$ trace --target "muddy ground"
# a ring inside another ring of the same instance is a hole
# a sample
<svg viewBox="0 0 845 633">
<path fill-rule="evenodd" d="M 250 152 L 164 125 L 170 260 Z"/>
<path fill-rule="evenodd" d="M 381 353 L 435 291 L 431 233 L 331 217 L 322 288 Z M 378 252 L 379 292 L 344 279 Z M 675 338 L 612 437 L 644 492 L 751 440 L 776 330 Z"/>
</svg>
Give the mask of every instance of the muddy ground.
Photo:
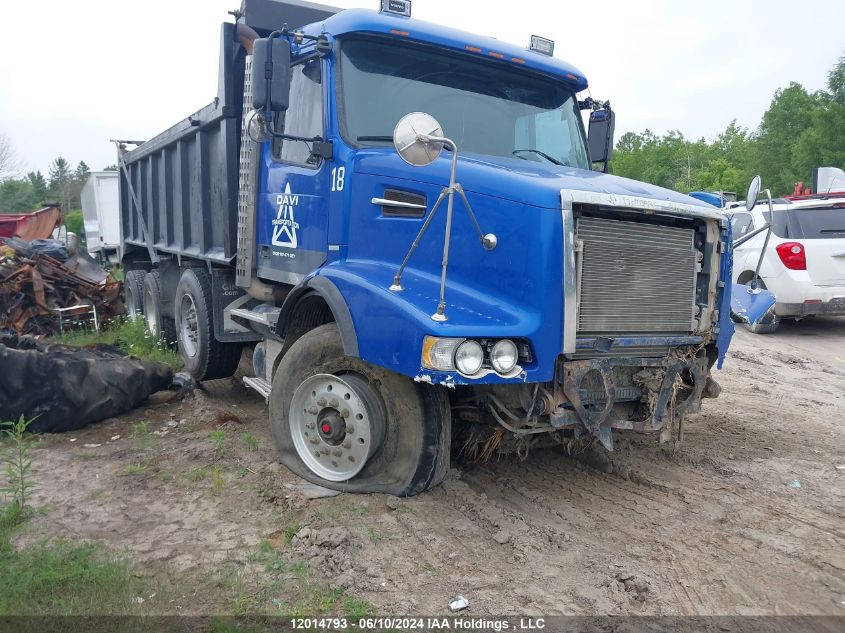
<svg viewBox="0 0 845 633">
<path fill-rule="evenodd" d="M 724 391 L 685 423 L 685 442 L 676 449 L 658 446 L 656 436 L 616 433 L 617 452 L 603 459 L 566 456 L 559 450 L 534 451 L 524 461 L 516 458 L 453 468 L 445 485 L 412 499 L 347 495 L 309 501 L 292 475 L 275 463 L 264 402 L 233 379 L 208 383 L 205 391 L 177 400 L 160 393 L 145 408 L 76 433 L 43 437 L 36 452 L 38 490 L 32 503 L 40 509 L 19 542 L 47 535 L 98 541 L 127 554 L 159 590 L 144 599 L 149 613 L 213 613 L 340 608 L 337 596 L 353 597 L 353 609 L 375 608 L 380 614 L 443 614 L 451 596 L 462 593 L 470 602 L 469 614 L 844 614 L 845 605 L 845 319 L 828 318 L 784 324 L 776 334 L 759 338 L 739 330 L 724 369 L 716 375 Z"/>
</svg>

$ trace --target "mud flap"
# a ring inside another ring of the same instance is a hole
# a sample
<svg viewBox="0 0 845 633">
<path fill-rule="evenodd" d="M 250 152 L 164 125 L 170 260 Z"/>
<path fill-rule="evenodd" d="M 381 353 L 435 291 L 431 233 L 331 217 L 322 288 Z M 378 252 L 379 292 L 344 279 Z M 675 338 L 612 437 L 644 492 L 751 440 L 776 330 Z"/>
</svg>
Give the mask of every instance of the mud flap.
<svg viewBox="0 0 845 633">
<path fill-rule="evenodd" d="M 774 316 L 775 296 L 767 290 L 759 289 L 753 290 L 749 285 L 734 284 L 731 293 L 731 313 L 738 319 L 750 325 L 769 322 Z"/>
</svg>

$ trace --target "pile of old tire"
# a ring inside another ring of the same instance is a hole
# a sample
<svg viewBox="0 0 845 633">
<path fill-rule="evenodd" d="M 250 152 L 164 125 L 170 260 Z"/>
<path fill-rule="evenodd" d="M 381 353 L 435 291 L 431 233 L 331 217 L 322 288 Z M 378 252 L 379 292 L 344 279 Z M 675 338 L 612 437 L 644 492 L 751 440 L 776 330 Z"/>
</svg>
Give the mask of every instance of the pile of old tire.
<svg viewBox="0 0 845 633">
<path fill-rule="evenodd" d="M 79 429 L 101 420 L 127 412 L 143 403 L 151 394 L 169 388 L 174 375 L 169 365 L 134 358 L 111 346 L 99 346 L 88 348 L 77 348 L 60 345 L 45 345 L 32 338 L 6 333 L 0 339 L 0 420 L 16 420 L 21 416 L 32 421 L 28 429 L 34 432 L 63 432 Z"/>
</svg>

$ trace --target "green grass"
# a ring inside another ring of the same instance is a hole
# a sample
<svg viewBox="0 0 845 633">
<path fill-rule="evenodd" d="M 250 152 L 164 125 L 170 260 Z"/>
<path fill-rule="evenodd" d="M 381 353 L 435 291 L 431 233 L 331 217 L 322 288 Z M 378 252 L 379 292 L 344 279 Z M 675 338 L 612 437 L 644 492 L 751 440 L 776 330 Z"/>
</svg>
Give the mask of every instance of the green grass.
<svg viewBox="0 0 845 633">
<path fill-rule="evenodd" d="M 212 442 L 215 452 L 222 456 L 226 451 L 227 438 L 225 429 L 216 429 L 210 433 L 210 438 Z"/>
<path fill-rule="evenodd" d="M 209 471 L 206 467 L 200 467 L 189 472 L 184 475 L 185 479 L 193 483 L 196 483 L 201 481 L 207 476 Z"/>
<path fill-rule="evenodd" d="M 376 528 L 372 527 L 367 527 L 367 534 L 368 538 L 372 544 L 377 545 L 385 538 Z"/>
<path fill-rule="evenodd" d="M 131 614 L 139 612 L 135 597 L 148 595 L 148 588 L 133 575 L 128 561 L 111 553 L 100 545 L 89 543 L 74 543 L 63 540 L 44 540 L 20 549 L 13 548 L 11 540 L 14 532 L 22 523 L 22 518 L 10 505 L 0 517 L 0 615 L 70 615 Z"/>
<path fill-rule="evenodd" d="M 249 451 L 254 452 L 258 450 L 260 444 L 260 440 L 256 436 L 249 432 L 243 432 L 240 437 L 242 441 L 245 445 Z"/>
<path fill-rule="evenodd" d="M 122 474 L 126 476 L 141 474 L 147 470 L 148 465 L 143 463 L 132 463 L 125 466 L 122 470 Z"/>
<path fill-rule="evenodd" d="M 56 339 L 60 343 L 71 346 L 80 347 L 86 347 L 101 344 L 117 346 L 126 353 L 136 357 L 168 364 L 177 372 L 182 366 L 181 360 L 176 352 L 168 348 L 165 344 L 155 340 L 147 332 L 144 320 L 140 318 L 133 320 L 122 318 L 106 324 L 99 333 L 90 329 L 83 329 L 67 331 Z"/>
</svg>

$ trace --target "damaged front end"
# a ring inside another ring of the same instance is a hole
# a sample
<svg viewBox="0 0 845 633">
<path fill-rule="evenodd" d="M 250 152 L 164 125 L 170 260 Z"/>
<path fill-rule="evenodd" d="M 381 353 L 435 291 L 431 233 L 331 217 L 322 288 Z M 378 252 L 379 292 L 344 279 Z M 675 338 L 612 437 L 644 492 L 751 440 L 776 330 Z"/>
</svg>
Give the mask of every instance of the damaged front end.
<svg viewBox="0 0 845 633">
<path fill-rule="evenodd" d="M 718 396 L 720 389 L 709 373 L 712 367 L 723 360 L 734 328 L 730 316 L 731 245 L 729 224 L 721 210 L 683 203 L 589 192 L 561 191 L 563 239 L 563 304 L 562 343 L 552 381 L 538 384 L 477 386 L 457 395 L 454 418 L 501 427 L 511 434 L 494 433 L 499 440 L 494 452 L 508 452 L 568 438 L 593 437 L 613 451 L 612 429 L 659 433 L 661 440 L 682 439 L 684 415 L 700 411 L 702 398 Z M 464 445 L 483 456 L 491 455 L 491 444 L 475 429 Z M 471 447 L 483 441 L 481 450 Z"/>
<path fill-rule="evenodd" d="M 560 361 L 554 382 L 530 385 L 495 385 L 475 388 L 460 399 L 455 411 L 456 418 L 469 422 L 488 422 L 512 433 L 512 438 L 497 433 L 495 452 L 518 452 L 543 441 L 542 433 L 557 441 L 593 435 L 609 451 L 613 451 L 612 428 L 645 432 L 659 432 L 661 442 L 670 441 L 674 434 L 679 442 L 683 435 L 683 419 L 686 414 L 699 412 L 702 398 L 716 398 L 721 389 L 709 374 L 715 355 L 700 347 L 675 348 L 664 357 L 646 358 L 618 357 Z M 475 432 L 470 443 L 488 443 L 489 438 Z"/>
</svg>

